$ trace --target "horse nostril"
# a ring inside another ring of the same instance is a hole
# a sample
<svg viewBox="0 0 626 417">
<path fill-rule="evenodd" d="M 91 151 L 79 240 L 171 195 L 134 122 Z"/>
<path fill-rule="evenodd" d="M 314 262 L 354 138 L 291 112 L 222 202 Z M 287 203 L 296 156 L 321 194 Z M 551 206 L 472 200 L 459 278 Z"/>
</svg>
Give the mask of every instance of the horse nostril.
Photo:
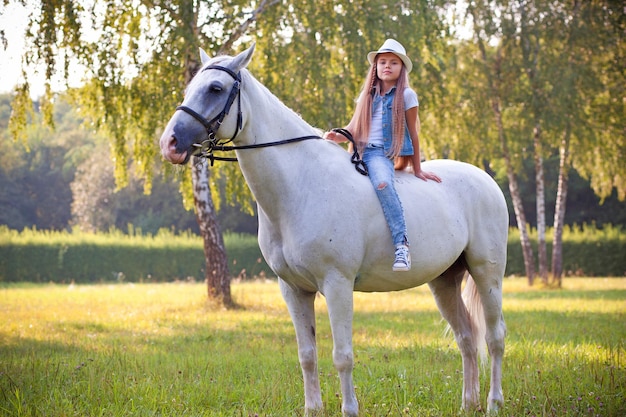
<svg viewBox="0 0 626 417">
<path fill-rule="evenodd" d="M 173 135 L 172 135 L 169 142 L 169 147 L 172 148 L 176 148 L 177 142 L 177 138 Z"/>
</svg>

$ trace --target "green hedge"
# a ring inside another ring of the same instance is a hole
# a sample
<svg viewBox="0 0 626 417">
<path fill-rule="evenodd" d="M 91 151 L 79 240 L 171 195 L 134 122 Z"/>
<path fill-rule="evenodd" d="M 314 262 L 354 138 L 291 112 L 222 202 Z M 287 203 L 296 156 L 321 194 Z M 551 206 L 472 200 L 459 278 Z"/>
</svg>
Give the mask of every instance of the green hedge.
<svg viewBox="0 0 626 417">
<path fill-rule="evenodd" d="M 0 226 L 0 282 L 91 282 L 121 280 L 136 282 L 145 281 L 155 282 L 193 279 L 204 280 L 204 257 L 202 239 L 192 234 L 174 234 L 164 230 L 155 235 L 127 234 L 117 231 L 95 234 L 79 232 L 63 232 L 26 230 L 19 232 Z M 229 270 L 233 276 L 244 276 L 243 269 L 247 277 L 265 274 L 271 276 L 271 271 L 263 259 L 255 236 L 232 234 L 224 236 L 229 262 Z"/>
<path fill-rule="evenodd" d="M 156 282 L 193 279 L 201 281 L 204 277 L 204 257 L 201 237 L 190 234 L 175 234 L 164 230 L 153 236 L 136 233 L 125 234 L 119 231 L 95 234 L 79 232 L 62 232 L 27 230 L 20 232 L 0 226 L 0 282 L 92 282 L 122 280 L 135 282 L 148 281 Z M 592 226 L 565 228 L 563 239 L 563 269 L 566 275 L 605 276 L 626 276 L 626 234 L 618 227 L 607 227 L 599 230 Z M 274 276 L 262 257 L 255 236 L 228 234 L 224 236 L 229 262 L 229 268 L 232 275 L 241 277 Z M 511 229 L 509 237 L 507 275 L 524 275 L 523 259 L 517 230 Z M 551 231 L 548 235 L 548 257 L 551 253 Z M 531 238 L 536 249 L 536 232 L 531 230 Z"/>
<path fill-rule="evenodd" d="M 626 276 L 626 232 L 619 226 L 607 226 L 599 229 L 592 225 L 566 227 L 563 232 L 563 271 L 566 276 L 611 276 L 615 277 Z M 523 258 L 518 229 L 511 229 L 509 234 L 507 268 L 507 275 L 525 275 Z M 547 230 L 546 239 L 548 262 L 551 263 L 552 243 L 552 230 Z M 535 228 L 529 232 L 533 247 L 535 264 L 537 264 L 537 234 Z"/>
</svg>

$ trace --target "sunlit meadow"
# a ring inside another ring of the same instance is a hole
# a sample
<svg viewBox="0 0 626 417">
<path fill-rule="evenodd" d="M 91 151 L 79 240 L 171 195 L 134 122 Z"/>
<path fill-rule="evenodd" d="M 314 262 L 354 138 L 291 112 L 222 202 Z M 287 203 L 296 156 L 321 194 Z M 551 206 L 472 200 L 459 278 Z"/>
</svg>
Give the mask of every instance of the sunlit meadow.
<svg viewBox="0 0 626 417">
<path fill-rule="evenodd" d="M 275 281 L 233 283 L 232 293 L 240 309 L 224 310 L 207 301 L 205 285 L 196 283 L 83 285 L 7 285 L 0 287 L 0 416 L 298 416 L 303 414 L 303 390 L 293 329 Z M 626 278 L 567 278 L 561 291 L 528 286 L 523 279 L 505 279 L 504 311 L 508 329 L 503 381 L 506 403 L 501 416 L 626 416 Z M 452 338 L 443 334 L 445 328 L 427 287 L 394 293 L 355 294 L 354 346 L 355 352 L 355 383 L 362 416 L 433 416 L 484 415 L 480 412 L 460 413 L 462 380 L 460 355 Z M 317 300 L 318 319 L 319 369 L 325 405 L 324 416 L 340 416 L 339 382 L 331 360 L 332 342 L 323 296 Z M 481 397 L 484 406 L 488 380 L 486 371 L 481 378 Z"/>
</svg>

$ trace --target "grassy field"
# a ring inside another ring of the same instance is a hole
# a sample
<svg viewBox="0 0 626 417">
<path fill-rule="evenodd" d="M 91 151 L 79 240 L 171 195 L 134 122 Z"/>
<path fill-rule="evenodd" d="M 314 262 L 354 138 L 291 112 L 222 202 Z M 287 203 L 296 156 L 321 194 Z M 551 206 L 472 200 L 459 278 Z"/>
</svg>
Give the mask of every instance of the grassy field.
<svg viewBox="0 0 626 417">
<path fill-rule="evenodd" d="M 0 416 L 298 416 L 303 414 L 303 391 L 293 328 L 275 282 L 234 283 L 232 292 L 241 309 L 227 312 L 207 302 L 203 284 L 125 284 L 72 286 L 19 284 L 0 286 Z M 506 279 L 504 307 L 508 330 L 503 382 L 506 404 L 500 416 L 626 416 L 626 278 L 566 279 L 562 291 L 528 287 L 523 279 Z M 452 338 L 443 334 L 444 327 L 427 286 L 408 291 L 379 294 L 355 294 L 355 382 L 362 416 L 460 416 L 462 378 L 460 356 Z M 332 343 L 324 300 L 322 296 L 317 300 L 320 371 L 326 416 L 340 416 L 339 382 L 331 360 Z M 480 378 L 483 406 L 487 389 L 487 373 Z"/>
</svg>

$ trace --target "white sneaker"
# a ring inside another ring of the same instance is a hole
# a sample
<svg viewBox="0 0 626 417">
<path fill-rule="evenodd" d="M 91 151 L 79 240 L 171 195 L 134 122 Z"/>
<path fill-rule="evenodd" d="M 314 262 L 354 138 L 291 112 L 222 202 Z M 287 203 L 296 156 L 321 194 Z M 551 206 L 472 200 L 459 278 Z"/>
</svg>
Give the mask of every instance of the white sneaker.
<svg viewBox="0 0 626 417">
<path fill-rule="evenodd" d="M 411 268 L 411 263 L 410 252 L 408 246 L 401 244 L 396 247 L 395 254 L 395 260 L 393 266 L 393 271 L 409 271 Z"/>
</svg>

